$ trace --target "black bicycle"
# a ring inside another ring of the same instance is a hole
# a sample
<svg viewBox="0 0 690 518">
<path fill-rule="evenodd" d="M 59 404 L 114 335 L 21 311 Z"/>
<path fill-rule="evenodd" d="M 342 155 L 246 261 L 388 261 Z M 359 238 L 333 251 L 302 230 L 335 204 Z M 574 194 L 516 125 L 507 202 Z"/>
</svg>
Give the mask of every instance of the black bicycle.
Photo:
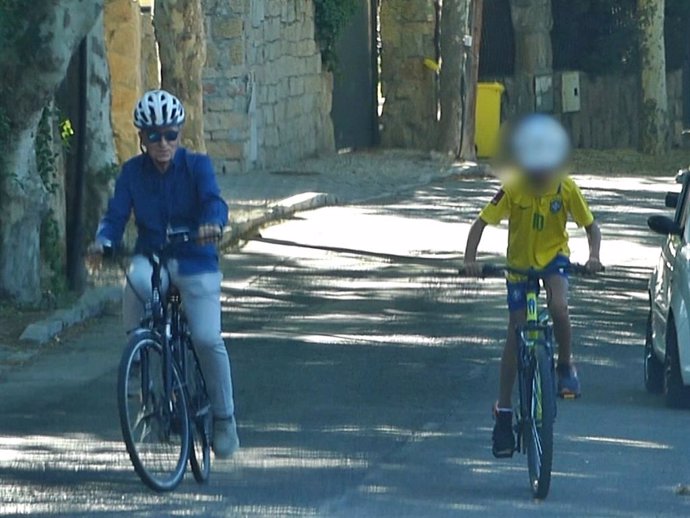
<svg viewBox="0 0 690 518">
<path fill-rule="evenodd" d="M 559 268 L 521 270 L 505 266 L 484 265 L 482 272 L 483 277 L 494 277 L 503 276 L 507 273 L 524 277 L 527 281 L 526 298 L 526 323 L 516 329 L 517 337 L 518 408 L 515 413 L 516 451 L 520 451 L 527 456 L 529 480 L 533 496 L 538 499 L 545 499 L 550 489 L 553 454 L 553 431 L 557 411 L 556 400 L 556 385 L 553 330 L 548 309 L 538 307 L 539 283 L 547 276 L 555 274 Z M 572 264 L 562 269 L 575 273 L 588 273 L 584 265 Z"/>
<path fill-rule="evenodd" d="M 191 241 L 195 236 L 189 229 L 169 230 L 167 244 L 156 251 L 144 254 L 152 266 L 152 290 L 149 298 L 138 296 L 145 303 L 146 311 L 139 327 L 130 333 L 130 339 L 120 362 L 118 381 L 118 401 L 121 429 L 128 453 L 136 472 L 145 484 L 156 491 L 171 491 L 183 480 L 188 460 L 197 483 L 203 483 L 209 479 L 211 465 L 210 454 L 212 427 L 212 412 L 204 378 L 190 335 L 179 291 L 171 284 L 164 295 L 161 279 L 171 252 L 179 244 Z"/>
</svg>

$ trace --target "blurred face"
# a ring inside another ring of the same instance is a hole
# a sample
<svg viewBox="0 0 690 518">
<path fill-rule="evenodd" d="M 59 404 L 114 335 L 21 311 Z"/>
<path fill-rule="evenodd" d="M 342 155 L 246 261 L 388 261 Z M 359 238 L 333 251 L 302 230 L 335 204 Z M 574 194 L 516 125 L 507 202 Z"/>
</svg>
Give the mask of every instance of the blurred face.
<svg viewBox="0 0 690 518">
<path fill-rule="evenodd" d="M 140 136 L 147 153 L 160 169 L 166 167 L 172 160 L 179 145 L 180 139 L 180 126 L 169 126 L 165 127 L 140 131 Z"/>
<path fill-rule="evenodd" d="M 532 115 L 519 124 L 514 130 L 511 142 L 512 160 L 523 173 L 536 183 L 547 183 L 562 171 L 568 160 L 570 152 L 570 142 L 567 133 L 557 120 L 545 115 Z"/>
</svg>

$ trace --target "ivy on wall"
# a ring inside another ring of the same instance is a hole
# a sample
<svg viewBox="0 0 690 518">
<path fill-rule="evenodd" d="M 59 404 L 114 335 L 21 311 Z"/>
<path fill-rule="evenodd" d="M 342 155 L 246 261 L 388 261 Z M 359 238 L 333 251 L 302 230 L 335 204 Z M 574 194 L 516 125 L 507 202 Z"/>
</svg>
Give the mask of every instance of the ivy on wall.
<svg viewBox="0 0 690 518">
<path fill-rule="evenodd" d="M 44 109 L 38 127 L 35 144 L 37 169 L 45 190 L 51 195 L 56 195 L 60 186 L 59 178 L 58 159 L 61 153 L 69 149 L 74 132 L 70 120 L 62 115 L 58 109 L 50 106 Z M 67 291 L 67 286 L 64 269 L 65 260 L 63 242 L 55 214 L 51 208 L 42 218 L 40 233 L 40 243 L 42 259 L 49 272 L 49 290 L 54 295 L 59 295 Z M 56 142 L 56 133 L 60 142 Z"/>
<path fill-rule="evenodd" d="M 337 63 L 336 42 L 342 30 L 350 20 L 360 0 L 314 0 L 315 10 L 315 17 L 316 39 L 320 47 L 323 63 L 327 70 L 332 71 L 337 67 Z"/>
</svg>

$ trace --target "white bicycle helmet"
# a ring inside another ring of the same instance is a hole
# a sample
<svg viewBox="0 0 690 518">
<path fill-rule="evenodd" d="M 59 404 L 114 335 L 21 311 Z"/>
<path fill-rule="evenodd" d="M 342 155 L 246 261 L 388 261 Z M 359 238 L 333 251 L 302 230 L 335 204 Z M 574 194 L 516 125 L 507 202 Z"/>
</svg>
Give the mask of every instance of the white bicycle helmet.
<svg viewBox="0 0 690 518">
<path fill-rule="evenodd" d="M 134 124 L 137 128 L 142 129 L 181 125 L 185 122 L 185 111 L 183 106 L 179 99 L 165 90 L 152 90 L 145 93 L 136 105 L 134 112 Z"/>
<path fill-rule="evenodd" d="M 549 115 L 541 114 L 532 114 L 519 121 L 512 132 L 510 142 L 513 159 L 518 167 L 528 174 L 538 176 L 558 171 L 565 165 L 570 155 L 571 145 L 569 137 L 566 131 L 559 121 Z"/>
</svg>

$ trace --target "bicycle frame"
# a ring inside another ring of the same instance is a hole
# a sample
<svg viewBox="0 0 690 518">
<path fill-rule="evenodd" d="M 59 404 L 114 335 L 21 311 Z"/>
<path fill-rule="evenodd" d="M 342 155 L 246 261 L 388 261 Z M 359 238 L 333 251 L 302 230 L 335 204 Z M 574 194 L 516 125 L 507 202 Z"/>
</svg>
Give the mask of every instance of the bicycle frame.
<svg viewBox="0 0 690 518">
<path fill-rule="evenodd" d="M 532 419 L 539 423 L 542 415 L 541 396 L 536 398 L 539 406 L 533 409 L 531 405 L 534 400 L 532 396 L 532 390 L 541 390 L 541 384 L 538 379 L 539 373 L 537 367 L 536 348 L 544 347 L 549 358 L 553 358 L 553 331 L 549 320 L 548 311 L 539 312 L 538 303 L 539 277 L 530 275 L 526 292 L 526 324 L 517 329 L 518 361 L 518 386 L 520 414 L 517 432 L 518 436 L 517 448 L 526 454 L 526 448 L 523 439 L 524 431 L 526 426 L 532 426 Z"/>
<path fill-rule="evenodd" d="M 173 363 L 177 368 L 184 385 L 183 389 L 189 394 L 187 387 L 188 380 L 187 373 L 188 365 L 183 338 L 181 300 L 180 294 L 171 284 L 168 289 L 172 291 L 164 298 L 161 278 L 166 260 L 165 254 L 152 253 L 147 256 L 152 267 L 151 284 L 152 288 L 150 306 L 141 323 L 143 327 L 150 326 L 161 338 L 163 354 L 164 397 L 169 401 L 173 392 Z M 194 360 L 198 365 L 199 361 L 195 348 L 190 347 Z M 202 388 L 206 392 L 206 382 L 202 372 L 200 373 Z M 172 409 L 166 407 L 166 413 L 170 413 Z M 195 411 L 203 410 L 195 407 Z M 178 343 L 178 347 L 173 346 Z M 142 363 L 144 367 L 148 366 Z"/>
</svg>

